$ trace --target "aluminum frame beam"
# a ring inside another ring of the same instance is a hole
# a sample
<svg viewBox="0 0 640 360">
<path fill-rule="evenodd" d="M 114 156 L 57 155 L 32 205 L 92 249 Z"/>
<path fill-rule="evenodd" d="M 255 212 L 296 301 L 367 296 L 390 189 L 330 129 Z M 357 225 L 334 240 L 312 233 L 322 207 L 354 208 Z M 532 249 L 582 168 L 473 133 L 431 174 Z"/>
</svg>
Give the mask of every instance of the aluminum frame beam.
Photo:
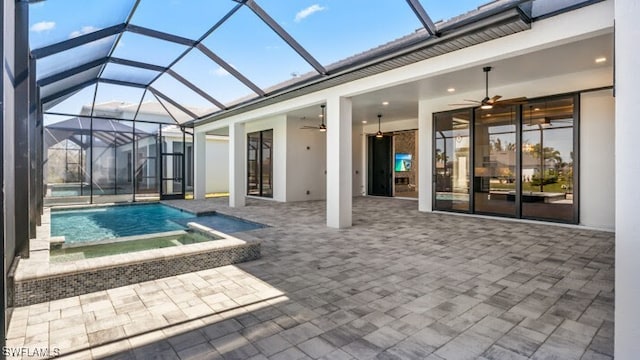
<svg viewBox="0 0 640 360">
<path fill-rule="evenodd" d="M 212 51 L 203 44 L 201 42 L 195 46 L 204 54 L 219 65 L 225 70 L 235 77 L 244 84 L 260 96 L 264 96 L 265 92 L 259 87 L 252 82 L 242 74 L 225 61 L 218 56 Z"/>
<path fill-rule="evenodd" d="M 192 47 L 196 44 L 196 41 L 194 40 L 171 34 L 156 30 L 131 24 L 127 24 L 125 30 L 130 32 L 139 34 L 167 41 L 176 43 L 187 46 Z"/>
<path fill-rule="evenodd" d="M 327 74 L 327 70 L 302 46 L 263 9 L 253 0 L 248 0 L 243 3 L 250 9 L 266 24 L 279 36 L 295 51 L 320 74 L 325 75 Z"/>
<path fill-rule="evenodd" d="M 37 86 L 43 87 L 49 85 L 77 74 L 105 64 L 109 61 L 109 58 L 105 57 L 81 65 L 74 68 L 63 71 L 52 75 L 37 81 Z"/>
<path fill-rule="evenodd" d="M 171 69 L 167 69 L 165 72 L 173 77 L 184 85 L 216 106 L 221 109 L 226 109 L 227 107 L 223 104 L 214 98 L 198 87 L 187 80 L 177 73 Z"/>
<path fill-rule="evenodd" d="M 426 31 L 432 36 L 439 36 L 435 25 L 430 17 L 424 8 L 421 4 L 419 0 L 406 0 L 407 3 L 411 8 L 415 14 L 419 19 Z"/>
<path fill-rule="evenodd" d="M 47 46 L 32 50 L 31 52 L 31 56 L 36 59 L 40 59 L 52 55 L 77 47 L 111 36 L 121 33 L 125 28 L 127 24 L 123 23 L 92 32 Z"/>
<path fill-rule="evenodd" d="M 170 103 L 172 105 L 177 108 L 181 111 L 195 119 L 199 118 L 199 116 L 180 104 L 176 102 L 172 99 L 166 95 L 151 86 L 148 86 L 149 90 L 155 95 Z M 175 122 L 179 123 L 177 120 Z"/>
</svg>

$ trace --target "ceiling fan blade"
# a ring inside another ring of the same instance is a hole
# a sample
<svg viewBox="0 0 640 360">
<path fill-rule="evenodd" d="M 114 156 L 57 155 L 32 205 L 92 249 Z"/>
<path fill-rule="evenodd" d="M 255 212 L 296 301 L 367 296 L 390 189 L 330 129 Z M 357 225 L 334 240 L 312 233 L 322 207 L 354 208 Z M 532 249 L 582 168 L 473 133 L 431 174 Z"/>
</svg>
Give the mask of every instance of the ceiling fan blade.
<svg viewBox="0 0 640 360">
<path fill-rule="evenodd" d="M 465 106 L 470 107 L 468 106 L 473 106 L 473 104 L 466 103 L 464 104 L 461 103 L 457 104 L 448 104 L 448 106 Z"/>
<path fill-rule="evenodd" d="M 494 96 L 487 101 L 488 104 L 493 104 L 501 98 L 503 96 L 497 95 Z"/>
<path fill-rule="evenodd" d="M 463 99 L 463 101 L 465 101 L 475 103 L 481 104 L 483 102 L 481 101 L 473 100 Z"/>
<path fill-rule="evenodd" d="M 299 129 L 319 129 L 319 127 L 315 126 L 304 126 Z"/>
<path fill-rule="evenodd" d="M 527 102 L 529 100 L 525 97 L 520 97 L 516 98 L 507 99 L 499 101 L 498 102 L 498 103 L 503 104 L 522 104 Z"/>
</svg>

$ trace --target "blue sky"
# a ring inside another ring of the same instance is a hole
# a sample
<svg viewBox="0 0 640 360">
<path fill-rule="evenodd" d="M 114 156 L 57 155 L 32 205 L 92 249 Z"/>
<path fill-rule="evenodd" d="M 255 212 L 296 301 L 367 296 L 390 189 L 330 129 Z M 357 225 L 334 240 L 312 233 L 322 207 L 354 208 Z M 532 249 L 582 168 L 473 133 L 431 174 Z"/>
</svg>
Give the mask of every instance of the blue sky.
<svg viewBox="0 0 640 360">
<path fill-rule="evenodd" d="M 256 0 L 259 4 L 321 64 L 326 65 L 411 33 L 421 27 L 420 23 L 404 0 Z M 260 87 L 264 88 L 313 70 L 310 66 L 248 9 L 245 6 L 202 43 Z M 30 5 L 30 44 L 33 49 L 123 22 L 131 10 L 134 0 L 48 0 Z M 193 39 L 197 39 L 238 3 L 230 0 L 142 0 L 130 23 Z M 225 103 L 253 92 L 197 50 L 193 51 L 175 66 L 174 70 L 212 96 Z M 185 47 L 126 32 L 114 52 L 115 56 L 167 66 Z M 84 57 L 100 58 L 105 55 L 113 44 L 112 38 L 84 46 L 79 56 L 59 56 L 49 59 L 43 59 L 40 73 L 66 69 L 80 64 Z M 489 1 L 458 0 L 454 1 L 421 0 L 423 6 L 434 21 L 450 18 L 476 8 Z M 210 103 L 183 86 L 162 76 L 156 85 L 164 92 L 184 104 L 199 107 L 212 107 Z M 57 107 L 58 111 L 77 112 L 82 104 L 91 101 L 93 91 L 84 91 Z M 108 99 L 135 102 L 140 100 L 126 91 L 118 91 L 116 86 L 101 92 L 100 100 Z M 139 77 L 126 69 L 111 66 L 107 73 L 114 79 L 147 78 L 153 74 L 147 73 Z"/>
</svg>

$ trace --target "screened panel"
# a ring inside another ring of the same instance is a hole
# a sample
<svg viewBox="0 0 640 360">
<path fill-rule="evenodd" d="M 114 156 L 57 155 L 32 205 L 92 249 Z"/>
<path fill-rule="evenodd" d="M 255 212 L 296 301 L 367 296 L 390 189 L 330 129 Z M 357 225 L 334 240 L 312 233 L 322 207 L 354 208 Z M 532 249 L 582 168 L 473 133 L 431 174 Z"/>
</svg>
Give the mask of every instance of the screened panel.
<svg viewBox="0 0 640 360">
<path fill-rule="evenodd" d="M 79 66 L 90 62 L 96 60 L 107 57 L 115 41 L 116 37 L 115 35 L 98 40 L 58 53 L 37 60 L 36 73 L 37 79 L 41 79 Z"/>
<path fill-rule="evenodd" d="M 172 76 L 165 73 L 156 81 L 151 85 L 156 89 L 176 102 L 186 107 L 192 112 L 199 116 L 207 114 L 219 109 L 217 107 L 182 83 Z"/>
<path fill-rule="evenodd" d="M 237 3 L 231 1 L 191 0 L 187 3 L 173 0 L 142 0 L 138 6 L 136 11 L 131 21 L 132 24 L 141 26 L 195 40 L 199 38 L 232 9 Z M 184 25 L 189 23 L 189 27 Z M 168 22 L 166 19 L 172 19 Z"/>
<path fill-rule="evenodd" d="M 161 125 L 157 124 L 136 122 L 135 127 L 136 141 L 135 148 L 134 173 L 136 200 L 140 199 L 159 198 L 159 155 L 160 149 L 158 135 Z"/>
<path fill-rule="evenodd" d="M 160 74 L 159 72 L 147 69 L 134 67 L 113 63 L 107 64 L 101 77 L 103 78 L 121 81 L 143 84 L 144 85 L 148 84 Z"/>
<path fill-rule="evenodd" d="M 259 87 L 265 88 L 290 79 L 313 70 L 309 64 L 292 49 L 274 32 L 248 8 L 243 7 L 207 38 L 203 42 L 207 47 L 240 72 Z"/>
<path fill-rule="evenodd" d="M 171 42 L 162 40 L 139 34 L 130 32 L 125 32 L 122 36 L 120 41 L 113 54 L 113 57 L 137 61 L 166 67 L 173 61 L 183 52 L 188 48 L 186 46 Z"/>
<path fill-rule="evenodd" d="M 94 116 L 104 116 L 111 117 L 115 119 L 133 120 L 133 118 L 143 95 L 144 89 L 140 88 L 116 85 L 104 83 L 99 83 L 96 98 L 94 110 Z M 116 101 L 113 99 L 119 99 Z"/>
<path fill-rule="evenodd" d="M 168 112 L 175 121 L 175 123 L 183 123 L 192 119 L 194 118 L 180 109 L 173 105 L 169 102 L 161 98 L 159 98 L 159 102 Z"/>
<path fill-rule="evenodd" d="M 206 56 L 199 49 L 194 49 L 178 62 L 171 68 L 187 80 L 206 92 L 219 101 L 226 105 L 228 105 L 241 98 L 258 96 L 254 92 L 225 70 Z"/>
<path fill-rule="evenodd" d="M 65 114 L 76 115 L 82 114 L 84 106 L 84 111 L 89 114 L 93 100 L 95 91 L 95 85 L 91 85 L 71 95 L 62 101 L 45 104 L 43 105 L 43 109 L 48 112 Z"/>
<path fill-rule="evenodd" d="M 92 183 L 94 202 L 128 201 L 132 199 L 133 187 L 132 175 L 133 171 L 132 155 L 133 147 L 133 127 L 131 122 L 124 121 L 93 119 L 92 144 Z"/>
<path fill-rule="evenodd" d="M 150 91 L 147 91 L 144 96 L 140 109 L 136 118 L 136 120 L 153 122 L 165 124 L 174 124 L 176 123 L 171 114 L 169 114 L 165 108 Z"/>
<path fill-rule="evenodd" d="M 41 98 L 46 98 L 59 92 L 79 85 L 98 77 L 101 67 L 102 66 L 98 66 L 65 78 L 40 88 L 40 94 Z"/>
<path fill-rule="evenodd" d="M 280 0 L 257 0 L 259 4 L 304 47 L 321 63 L 325 66 L 409 34 L 422 26 L 419 20 L 405 1 L 376 0 L 372 1 L 359 0 L 355 1 L 346 1 L 334 0 L 318 4 L 294 2 L 295 1 L 284 2 Z M 445 6 L 451 6 L 450 2 Z"/>
<path fill-rule="evenodd" d="M 34 2 L 29 4 L 29 25 L 30 49 L 36 49 L 75 37 L 125 22 L 128 15 L 133 7 L 135 0 L 50 0 L 46 1 Z"/>
</svg>

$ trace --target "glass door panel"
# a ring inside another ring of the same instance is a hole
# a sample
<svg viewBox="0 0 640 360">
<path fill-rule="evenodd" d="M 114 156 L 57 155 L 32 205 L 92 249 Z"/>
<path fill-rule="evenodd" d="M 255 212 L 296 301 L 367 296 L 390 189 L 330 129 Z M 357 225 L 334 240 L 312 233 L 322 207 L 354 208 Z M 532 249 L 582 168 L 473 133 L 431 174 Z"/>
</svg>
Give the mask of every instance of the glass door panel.
<svg viewBox="0 0 640 360">
<path fill-rule="evenodd" d="M 266 197 L 273 197 L 273 187 L 272 183 L 273 175 L 273 170 L 272 157 L 273 153 L 272 149 L 273 147 L 273 130 L 262 131 L 262 142 L 261 149 L 262 147 L 261 160 L 261 196 Z"/>
<path fill-rule="evenodd" d="M 448 210 L 468 212 L 470 208 L 470 185 L 469 181 L 470 157 L 469 149 L 470 139 L 470 128 L 471 110 L 463 110 L 465 111 L 436 114 L 434 119 L 435 141 L 434 163 L 435 183 L 435 210 Z"/>
<path fill-rule="evenodd" d="M 525 105 L 523 109 L 522 128 L 522 217 L 537 219 L 544 219 L 568 222 L 575 222 L 573 209 L 574 203 L 574 149 L 573 137 L 574 127 L 574 106 L 573 97 L 552 100 L 535 102 Z"/>
<path fill-rule="evenodd" d="M 162 166 L 161 189 L 161 199 L 183 199 L 185 193 L 183 179 L 183 172 L 184 154 L 180 153 L 162 153 Z"/>
<path fill-rule="evenodd" d="M 516 109 L 512 106 L 497 106 L 492 109 L 475 109 L 474 144 L 474 202 L 475 212 L 508 216 L 516 216 L 516 158 L 517 154 L 516 129 Z"/>
</svg>

